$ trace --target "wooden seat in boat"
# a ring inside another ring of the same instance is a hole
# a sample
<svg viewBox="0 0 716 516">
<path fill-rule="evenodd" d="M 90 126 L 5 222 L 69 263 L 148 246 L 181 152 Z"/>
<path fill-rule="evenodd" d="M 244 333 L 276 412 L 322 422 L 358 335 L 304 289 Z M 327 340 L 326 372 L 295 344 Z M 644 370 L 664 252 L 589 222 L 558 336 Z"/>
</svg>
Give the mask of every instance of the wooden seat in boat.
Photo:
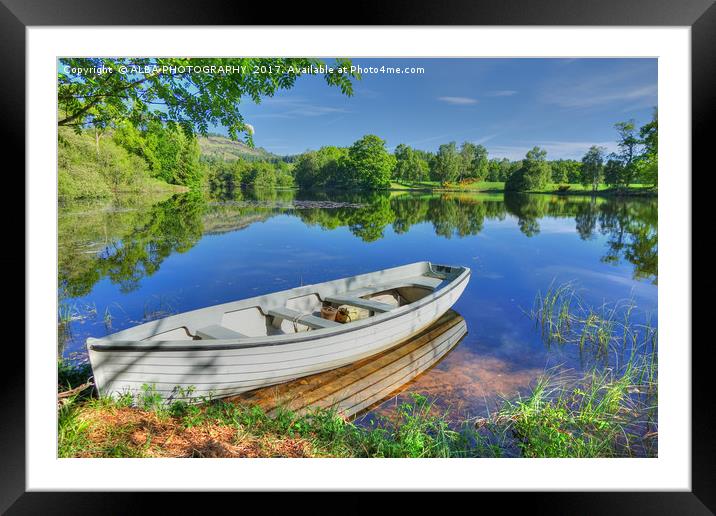
<svg viewBox="0 0 716 516">
<path fill-rule="evenodd" d="M 433 290 L 444 281 L 442 278 L 422 276 L 416 276 L 408 279 L 404 281 L 407 285 L 412 286 L 416 286 L 426 288 Z"/>
<path fill-rule="evenodd" d="M 325 298 L 325 301 L 338 304 L 345 304 L 366 309 L 373 312 L 386 312 L 398 307 L 397 306 L 386 303 L 350 296 L 338 295 L 336 296 L 329 296 Z"/>
<path fill-rule="evenodd" d="M 248 337 L 245 335 L 218 324 L 213 325 L 207 326 L 196 330 L 196 335 L 204 339 L 224 339 L 243 338 Z"/>
<path fill-rule="evenodd" d="M 341 324 L 336 322 L 325 319 L 309 314 L 304 313 L 285 307 L 269 309 L 267 314 L 273 317 L 298 323 L 314 329 L 328 328 L 332 327 L 341 326 Z"/>
</svg>

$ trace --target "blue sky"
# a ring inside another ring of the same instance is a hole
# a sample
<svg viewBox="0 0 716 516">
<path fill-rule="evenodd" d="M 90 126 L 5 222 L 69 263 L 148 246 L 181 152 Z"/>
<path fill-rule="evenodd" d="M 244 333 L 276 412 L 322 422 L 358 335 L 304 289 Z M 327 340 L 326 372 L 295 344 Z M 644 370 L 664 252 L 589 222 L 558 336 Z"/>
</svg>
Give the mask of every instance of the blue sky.
<svg viewBox="0 0 716 516">
<path fill-rule="evenodd" d="M 413 75 L 365 74 L 355 85 L 355 96 L 346 98 L 338 89 L 327 86 L 321 76 L 302 76 L 291 90 L 283 91 L 257 105 L 248 99 L 241 107 L 246 120 L 255 127 L 255 144 L 277 154 L 294 154 L 326 145 L 347 146 L 365 134 L 376 134 L 385 139 L 390 150 L 400 143 L 434 152 L 441 143 L 469 141 L 485 145 L 491 157 L 522 158 L 529 148 L 537 144 L 547 150 L 549 159 L 580 158 L 592 144 L 603 145 L 610 151 L 615 149 L 614 123 L 634 118 L 639 125 L 648 122 L 657 103 L 657 59 L 429 59 L 385 58 L 380 59 L 352 59 L 359 66 L 423 67 L 426 73 Z"/>
</svg>

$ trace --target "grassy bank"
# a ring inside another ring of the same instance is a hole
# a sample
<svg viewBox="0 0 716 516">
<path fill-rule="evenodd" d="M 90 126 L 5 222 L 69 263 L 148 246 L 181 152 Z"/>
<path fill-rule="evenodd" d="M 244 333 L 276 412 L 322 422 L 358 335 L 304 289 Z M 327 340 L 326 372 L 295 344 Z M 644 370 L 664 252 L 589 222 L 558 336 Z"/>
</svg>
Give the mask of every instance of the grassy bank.
<svg viewBox="0 0 716 516">
<path fill-rule="evenodd" d="M 106 135 L 96 140 L 94 136 L 86 131 L 79 134 L 65 127 L 58 127 L 58 197 L 61 201 L 80 199 L 103 199 L 119 193 L 140 193 L 144 195 L 166 192 L 183 192 L 188 191 L 187 187 L 169 184 L 159 179 L 152 177 L 147 162 L 140 157 L 129 152 Z"/>
<path fill-rule="evenodd" d="M 344 418 L 334 411 L 322 409 L 300 415 L 283 408 L 270 417 L 259 407 L 219 400 L 201 399 L 196 404 L 179 401 L 165 403 L 149 385 L 140 393 L 112 399 L 94 397 L 89 379 L 91 372 L 88 366 L 73 366 L 60 362 L 58 370 L 58 456 L 63 457 L 609 457 L 656 456 L 658 451 L 657 396 L 657 336 L 655 327 L 631 322 L 636 307 L 630 302 L 596 308 L 588 307 L 569 284 L 539 294 L 529 314 L 548 346 L 572 346 L 592 362 L 578 377 L 560 368 L 546 373 L 535 381 L 525 395 L 502 400 L 488 417 L 453 420 L 433 400 L 416 393 L 389 415 L 358 423 Z"/>
<path fill-rule="evenodd" d="M 269 418 L 261 408 L 217 400 L 190 406 L 182 401 L 162 406 L 149 394 L 135 401 L 127 397 L 117 399 L 89 397 L 79 393 L 63 399 L 58 411 L 59 440 L 57 453 L 61 457 L 516 457 L 612 457 L 656 455 L 656 430 L 643 429 L 644 410 L 632 394 L 649 388 L 637 382 L 639 368 L 632 368 L 629 374 L 593 373 L 577 381 L 570 381 L 560 376 L 540 378 L 528 396 L 503 402 L 501 408 L 486 418 L 451 421 L 425 396 L 413 393 L 411 401 L 401 403 L 392 417 L 380 417 L 367 426 L 348 421 L 333 411 L 321 409 L 301 416 L 286 409 Z"/>
<path fill-rule="evenodd" d="M 437 181 L 413 181 L 391 182 L 390 190 L 401 191 L 455 191 L 501 193 L 505 192 L 505 183 L 481 181 L 461 183 L 453 183 L 445 185 Z M 602 183 L 595 193 L 599 195 L 657 195 L 657 190 L 648 185 L 640 184 L 633 184 L 625 189 L 616 189 Z M 551 183 L 544 190 L 532 191 L 528 193 L 544 193 L 566 195 L 584 195 L 593 193 L 592 187 L 574 183 L 566 184 Z"/>
</svg>

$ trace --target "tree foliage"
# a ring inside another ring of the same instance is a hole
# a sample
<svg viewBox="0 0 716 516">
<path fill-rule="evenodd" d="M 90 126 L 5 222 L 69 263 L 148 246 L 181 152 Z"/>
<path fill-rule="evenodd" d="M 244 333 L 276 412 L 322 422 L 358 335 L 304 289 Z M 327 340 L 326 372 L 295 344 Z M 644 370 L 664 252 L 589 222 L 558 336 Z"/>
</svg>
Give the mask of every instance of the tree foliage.
<svg viewBox="0 0 716 516">
<path fill-rule="evenodd" d="M 390 184 L 391 173 L 395 165 L 395 157 L 388 153 L 385 147 L 385 141 L 375 135 L 366 135 L 354 143 L 348 150 L 348 154 L 344 161 L 344 179 L 347 186 L 362 188 L 387 188 Z"/>
<path fill-rule="evenodd" d="M 596 146 L 591 146 L 582 159 L 582 173 L 581 184 L 585 186 L 592 186 L 592 190 L 596 191 L 603 178 L 604 170 L 604 155 L 605 151 L 604 147 Z"/>
<path fill-rule="evenodd" d="M 295 186 L 294 177 L 292 171 L 293 166 L 283 162 L 256 161 L 240 159 L 229 162 L 217 159 L 204 160 L 203 167 L 207 184 L 210 190 L 214 195 L 231 197 L 242 187 L 246 187 L 258 189 L 289 188 Z"/>
<path fill-rule="evenodd" d="M 299 156 L 295 163 L 295 179 L 299 187 L 306 189 L 329 188 L 343 188 L 372 189 L 387 188 L 390 184 L 390 179 L 396 165 L 396 158 L 386 150 L 385 141 L 374 135 L 366 135 L 355 142 L 348 148 L 342 148 L 331 146 L 323 147 L 317 151 L 309 151 Z"/>
<path fill-rule="evenodd" d="M 167 189 L 167 185 L 153 179 L 147 162 L 128 150 L 112 138 L 106 138 L 96 141 L 94 136 L 86 132 L 79 134 L 65 127 L 60 127 L 58 133 L 58 198 L 63 199 L 84 199 L 108 197 L 114 193 L 123 193 Z"/>
<path fill-rule="evenodd" d="M 568 159 L 559 159 L 550 162 L 550 165 L 552 173 L 552 177 L 551 179 L 553 183 L 579 183 L 581 176 L 581 164 L 579 161 Z"/>
<path fill-rule="evenodd" d="M 434 177 L 442 183 L 447 184 L 455 181 L 458 177 L 462 161 L 461 157 L 457 150 L 455 141 L 450 143 L 441 145 L 440 146 L 433 162 L 433 171 Z"/>
<path fill-rule="evenodd" d="M 489 169 L 488 154 L 487 150 L 484 146 L 474 144 L 470 142 L 464 142 L 460 148 L 460 165 L 458 173 L 458 181 L 467 178 L 482 181 L 487 177 Z"/>
<path fill-rule="evenodd" d="M 536 146 L 527 152 L 525 157 L 522 161 L 521 167 L 509 176 L 504 189 L 512 191 L 526 191 L 541 190 L 545 188 L 551 179 L 552 171 L 546 159 L 546 151 Z"/>
<path fill-rule="evenodd" d="M 634 120 L 614 124 L 618 134 L 617 144 L 619 151 L 616 155 L 621 164 L 622 169 L 619 184 L 627 186 L 635 181 L 637 172 L 637 160 L 640 153 L 641 142 L 637 134 L 636 126 Z"/>
<path fill-rule="evenodd" d="M 419 181 L 427 180 L 429 173 L 429 166 L 428 162 L 421 154 L 405 144 L 399 144 L 396 148 L 394 154 L 396 160 L 396 164 L 393 173 L 393 177 L 398 180 Z"/>
<path fill-rule="evenodd" d="M 656 186 L 658 183 L 658 113 L 655 107 L 652 120 L 640 128 L 640 136 L 643 147 L 643 151 L 637 160 L 636 166 L 638 174 L 643 182 Z"/>
<path fill-rule="evenodd" d="M 488 173 L 487 180 L 493 182 L 505 182 L 509 178 L 511 170 L 511 161 L 506 158 L 499 159 L 495 158 L 490 160 L 488 166 Z"/>
<path fill-rule="evenodd" d="M 258 104 L 264 96 L 272 96 L 280 90 L 290 89 L 301 75 L 315 75 L 318 67 L 327 63 L 315 58 L 64 58 L 59 60 L 58 75 L 58 99 L 60 110 L 58 125 L 79 128 L 90 126 L 104 128 L 126 121 L 136 127 L 143 127 L 151 121 L 180 126 L 187 137 L 197 133 L 206 135 L 211 125 L 224 126 L 232 139 L 238 139 L 240 134 L 245 134 L 247 142 L 252 143 L 251 131 L 239 109 L 241 102 L 248 97 Z M 337 58 L 331 70 L 322 74 L 328 85 L 338 87 L 346 96 L 353 93 L 352 79 L 360 76 L 350 71 L 350 61 Z"/>
<path fill-rule="evenodd" d="M 331 187 L 341 182 L 342 171 L 348 154 L 348 149 L 331 146 L 325 146 L 316 151 L 310 151 L 300 155 L 296 161 L 294 171 L 296 183 L 302 188 L 313 189 L 318 188 Z"/>
</svg>

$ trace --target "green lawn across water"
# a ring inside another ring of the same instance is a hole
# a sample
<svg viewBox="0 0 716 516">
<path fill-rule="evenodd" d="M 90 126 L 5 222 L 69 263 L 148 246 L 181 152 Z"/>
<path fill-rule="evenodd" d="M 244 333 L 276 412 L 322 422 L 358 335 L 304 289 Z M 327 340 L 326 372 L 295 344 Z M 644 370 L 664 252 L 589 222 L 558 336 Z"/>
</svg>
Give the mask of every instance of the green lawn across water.
<svg viewBox="0 0 716 516">
<path fill-rule="evenodd" d="M 398 182 L 391 182 L 390 190 L 447 190 L 464 191 L 487 192 L 500 192 L 504 191 L 505 182 L 491 182 L 485 181 L 462 184 L 453 184 L 443 185 L 437 181 L 402 181 Z M 579 192 L 588 193 L 592 191 L 591 185 L 586 187 L 580 184 L 565 184 L 551 183 L 543 190 L 535 191 L 532 193 L 562 193 Z M 631 184 L 628 189 L 631 191 L 652 191 L 651 186 L 644 184 Z M 600 192 L 614 190 L 606 184 L 601 184 L 598 188 Z M 569 188 L 560 192 L 559 188 L 569 186 Z"/>
</svg>

